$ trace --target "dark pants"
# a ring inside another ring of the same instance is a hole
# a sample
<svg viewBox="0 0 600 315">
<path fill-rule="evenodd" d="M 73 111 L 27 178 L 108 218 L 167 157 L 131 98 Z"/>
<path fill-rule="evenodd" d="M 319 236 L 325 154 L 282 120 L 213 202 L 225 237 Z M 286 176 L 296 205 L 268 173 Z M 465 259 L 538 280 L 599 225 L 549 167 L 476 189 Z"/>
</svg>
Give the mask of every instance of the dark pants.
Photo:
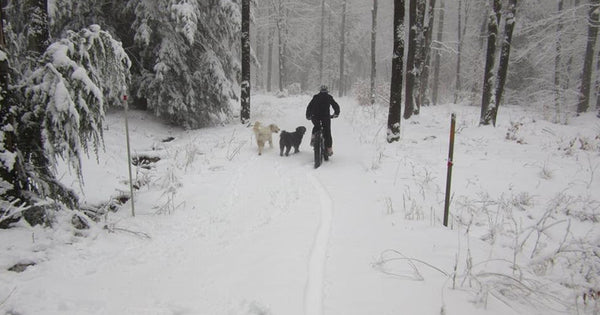
<svg viewBox="0 0 600 315">
<path fill-rule="evenodd" d="M 331 148 L 332 146 L 331 125 L 331 119 L 312 119 L 313 126 L 312 133 L 313 134 L 317 131 L 319 126 L 322 126 L 324 141 L 326 149 L 327 148 Z"/>
</svg>

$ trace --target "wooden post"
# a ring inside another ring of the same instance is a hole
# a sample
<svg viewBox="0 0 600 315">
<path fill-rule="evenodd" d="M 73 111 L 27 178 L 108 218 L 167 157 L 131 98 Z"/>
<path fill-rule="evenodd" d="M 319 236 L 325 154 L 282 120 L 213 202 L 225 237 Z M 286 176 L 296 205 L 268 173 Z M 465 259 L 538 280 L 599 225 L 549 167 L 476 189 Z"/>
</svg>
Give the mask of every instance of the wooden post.
<svg viewBox="0 0 600 315">
<path fill-rule="evenodd" d="M 131 206 L 132 216 L 135 217 L 134 196 L 133 186 L 132 179 L 132 172 L 131 168 L 132 162 L 130 151 L 129 129 L 128 126 L 128 106 L 127 99 L 128 99 L 126 94 L 124 94 L 123 97 L 125 112 L 125 126 L 126 134 L 127 154 L 128 164 L 129 178 L 130 194 Z"/>
<path fill-rule="evenodd" d="M 447 166 L 447 172 L 446 191 L 445 196 L 444 217 L 443 222 L 444 226 L 448 227 L 448 222 L 450 199 L 451 185 L 451 181 L 453 161 L 454 140 L 455 130 L 455 125 L 456 117 L 454 113 L 451 116 L 450 140 L 449 143 L 449 150 Z"/>
</svg>

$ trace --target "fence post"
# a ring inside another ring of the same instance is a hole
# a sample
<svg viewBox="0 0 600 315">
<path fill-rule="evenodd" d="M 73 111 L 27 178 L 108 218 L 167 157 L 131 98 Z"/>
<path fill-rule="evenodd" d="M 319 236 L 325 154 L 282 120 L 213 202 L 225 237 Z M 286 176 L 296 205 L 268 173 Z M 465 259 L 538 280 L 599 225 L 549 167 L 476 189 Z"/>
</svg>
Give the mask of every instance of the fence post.
<svg viewBox="0 0 600 315">
<path fill-rule="evenodd" d="M 132 177 L 132 168 L 131 170 L 132 161 L 130 151 L 130 141 L 129 137 L 128 118 L 128 101 L 127 103 L 128 97 L 124 93 L 123 98 L 125 113 L 125 128 L 126 134 L 127 154 L 129 177 L 130 194 L 131 206 L 132 216 L 135 217 L 134 196 Z"/>
<path fill-rule="evenodd" d="M 449 145 L 449 149 L 447 165 L 447 170 L 446 191 L 445 196 L 444 217 L 443 222 L 444 226 L 448 227 L 448 221 L 450 200 L 451 184 L 452 171 L 453 161 L 454 139 L 455 133 L 455 124 L 456 118 L 455 113 L 452 113 L 451 118 L 450 138 Z"/>
</svg>

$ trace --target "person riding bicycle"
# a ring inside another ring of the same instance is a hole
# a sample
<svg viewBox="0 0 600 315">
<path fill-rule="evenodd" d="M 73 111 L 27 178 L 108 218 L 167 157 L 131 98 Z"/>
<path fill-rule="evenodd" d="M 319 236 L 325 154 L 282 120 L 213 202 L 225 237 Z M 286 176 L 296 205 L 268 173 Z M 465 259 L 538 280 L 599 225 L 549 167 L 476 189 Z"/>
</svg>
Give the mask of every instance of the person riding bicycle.
<svg viewBox="0 0 600 315">
<path fill-rule="evenodd" d="M 321 125 L 322 127 L 325 145 L 328 155 L 333 155 L 332 147 L 331 124 L 331 119 L 339 116 L 340 112 L 340 108 L 338 104 L 328 92 L 328 88 L 326 85 L 322 85 L 318 94 L 314 95 L 307 107 L 306 112 L 306 118 L 312 121 L 313 125 L 311 141 L 311 145 L 312 145 L 315 133 L 319 128 Z M 334 113 L 332 116 L 330 113 L 330 106 L 333 107 Z"/>
</svg>

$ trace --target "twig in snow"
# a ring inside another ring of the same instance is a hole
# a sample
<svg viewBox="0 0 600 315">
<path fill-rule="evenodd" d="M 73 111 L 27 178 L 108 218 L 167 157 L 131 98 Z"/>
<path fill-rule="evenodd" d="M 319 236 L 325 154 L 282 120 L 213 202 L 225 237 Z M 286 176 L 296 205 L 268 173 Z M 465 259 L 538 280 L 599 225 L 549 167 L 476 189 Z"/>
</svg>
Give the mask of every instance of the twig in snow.
<svg viewBox="0 0 600 315">
<path fill-rule="evenodd" d="M 5 302 L 6 304 L 6 302 L 14 292 L 16 290 L 16 286 L 15 288 L 13 288 L 10 292 L 5 298 L 5 299 L 1 301 L 3 302 L 0 302 L 0 306 L 2 306 Z"/>
<path fill-rule="evenodd" d="M 149 239 L 151 239 L 151 236 L 148 234 L 143 232 L 139 232 L 133 231 L 126 229 L 113 226 L 106 225 L 103 227 L 109 231 L 109 232 L 113 233 L 118 231 L 122 232 L 126 232 L 142 238 Z"/>
</svg>

